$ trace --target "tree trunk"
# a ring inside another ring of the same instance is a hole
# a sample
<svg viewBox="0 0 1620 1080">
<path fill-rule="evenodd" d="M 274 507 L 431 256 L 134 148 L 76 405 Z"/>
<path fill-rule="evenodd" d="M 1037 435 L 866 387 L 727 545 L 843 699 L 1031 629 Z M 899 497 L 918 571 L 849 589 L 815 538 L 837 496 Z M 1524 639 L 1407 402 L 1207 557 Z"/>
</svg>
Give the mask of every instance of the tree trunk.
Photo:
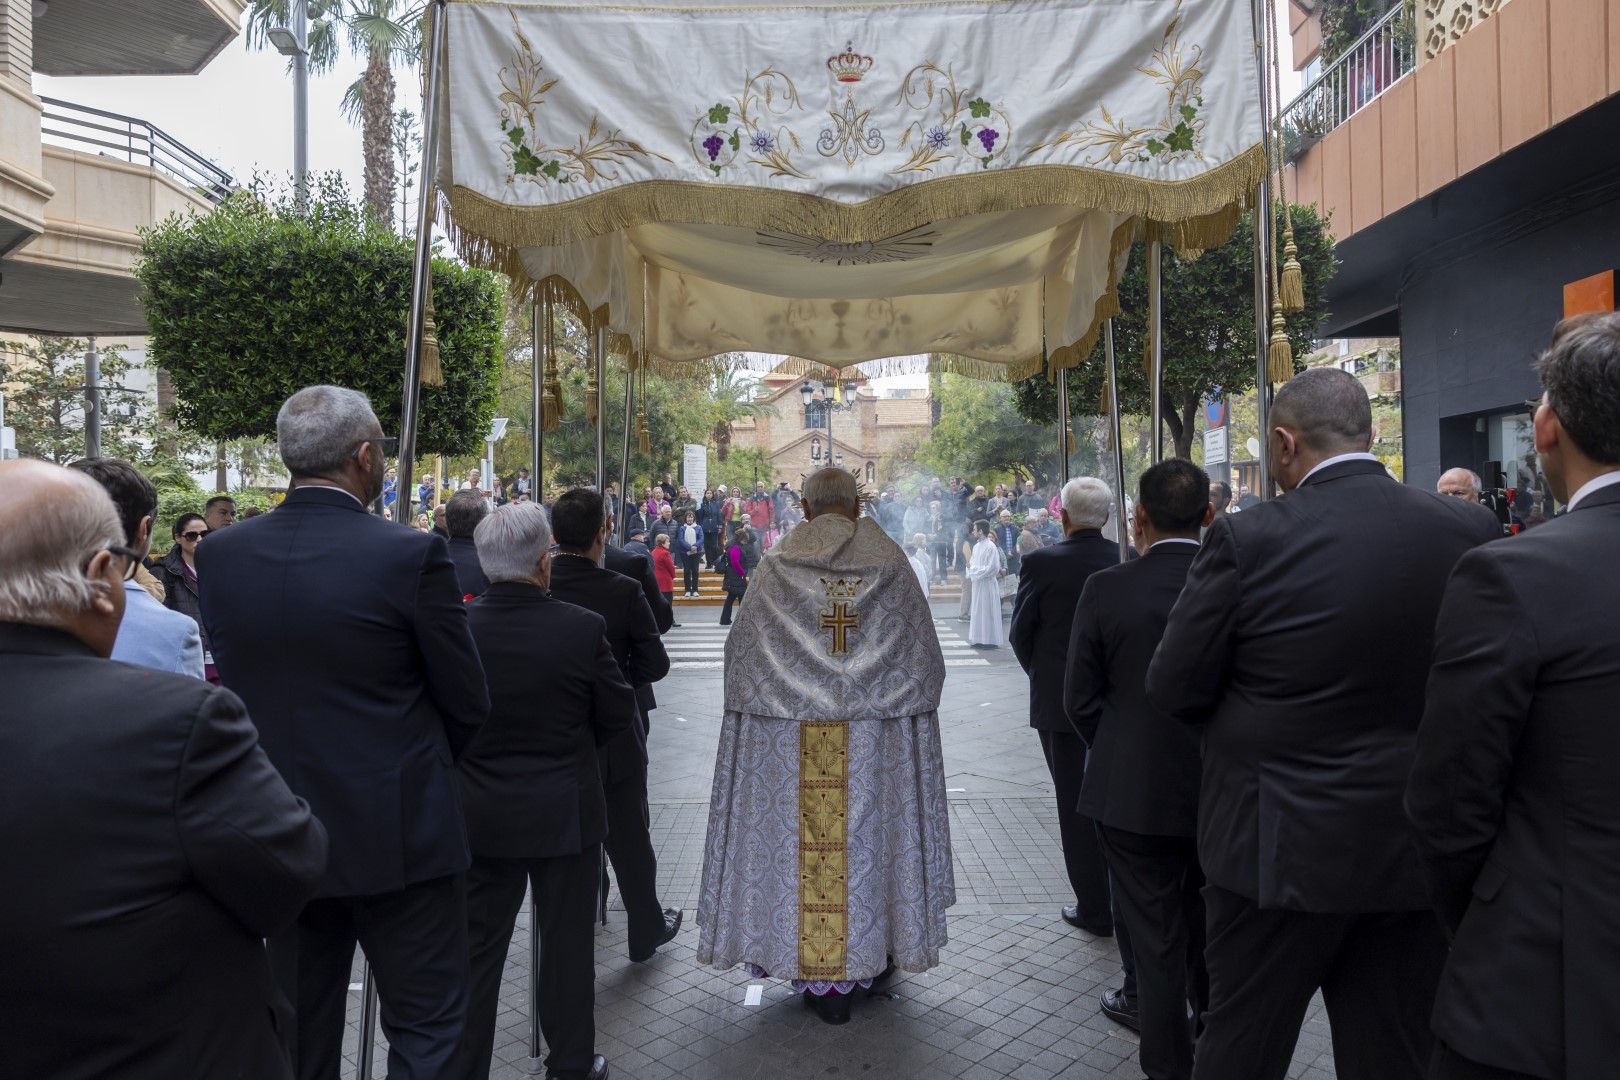
<svg viewBox="0 0 1620 1080">
<path fill-rule="evenodd" d="M 165 368 L 158 367 L 155 372 L 157 414 L 156 423 L 158 448 L 173 455 L 178 446 L 178 431 L 172 415 L 176 405 L 176 397 L 171 377 Z"/>
<path fill-rule="evenodd" d="M 1195 432 L 1195 422 L 1200 403 L 1199 396 L 1194 393 L 1183 398 L 1179 417 L 1173 410 L 1165 414 L 1171 423 L 1175 451 L 1175 456 L 1190 460 L 1192 443 Z"/>
<path fill-rule="evenodd" d="M 386 52 L 373 51 L 370 55 L 363 82 L 362 129 L 364 171 L 364 199 L 369 212 L 379 223 L 391 222 L 396 186 L 395 165 L 392 143 L 392 131 L 395 85 Z"/>
</svg>

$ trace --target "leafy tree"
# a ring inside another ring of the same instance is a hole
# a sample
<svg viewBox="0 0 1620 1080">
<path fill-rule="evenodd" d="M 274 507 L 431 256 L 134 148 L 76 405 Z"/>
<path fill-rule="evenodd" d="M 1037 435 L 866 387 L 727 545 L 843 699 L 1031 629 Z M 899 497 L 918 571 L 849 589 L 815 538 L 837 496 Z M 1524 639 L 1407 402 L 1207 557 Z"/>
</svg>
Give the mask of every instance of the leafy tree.
<svg viewBox="0 0 1620 1080">
<path fill-rule="evenodd" d="M 28 339 L 9 354 L 0 353 L 0 389 L 6 393 L 6 422 L 15 429 L 18 455 L 65 464 L 85 456 L 85 356 L 91 344 L 85 339 L 37 336 Z M 102 420 L 101 445 L 103 456 L 139 458 L 154 434 L 154 418 L 146 394 L 124 389 L 122 383 L 133 365 L 120 346 L 100 348 L 99 375 Z"/>
<path fill-rule="evenodd" d="M 728 458 L 732 436 L 732 423 L 737 419 L 773 417 L 779 413 L 775 406 L 755 400 L 757 381 L 744 377 L 745 365 L 742 357 L 734 354 L 726 354 L 716 358 L 710 388 L 710 394 L 716 418 L 710 436 L 718 461 L 725 462 Z"/>
<path fill-rule="evenodd" d="M 367 394 L 387 431 L 398 430 L 413 245 L 353 206 L 340 179 L 319 178 L 302 215 L 288 193 L 240 192 L 204 217 L 169 220 L 143 234 L 144 254 L 137 272 L 144 290 L 152 362 L 168 371 L 176 395 L 175 418 L 183 429 L 214 440 L 274 435 L 275 415 L 286 396 L 317 382 L 345 385 Z M 424 387 L 417 443 L 422 453 L 476 453 L 494 415 L 502 363 L 503 287 L 496 276 L 441 258 L 433 260 L 433 297 L 444 384 Z"/>
<path fill-rule="evenodd" d="M 1164 421 L 1176 456 L 1189 456 L 1201 400 L 1216 386 L 1232 396 L 1255 387 L 1253 228 L 1245 219 L 1228 242 L 1192 260 L 1181 259 L 1166 247 L 1163 257 Z M 1116 354 L 1122 407 L 1126 412 L 1144 416 L 1150 412 L 1149 382 L 1143 361 L 1148 311 L 1145 248 L 1138 244 L 1118 288 L 1122 313 L 1114 319 Z M 1303 269 L 1304 310 L 1285 316 L 1286 330 L 1296 358 L 1296 371 L 1327 312 L 1323 292 L 1337 265 L 1326 223 L 1312 206 L 1291 206 L 1299 260 Z M 1067 373 L 1072 414 L 1097 410 L 1106 374 L 1101 338 L 1089 359 Z M 1018 415 L 1033 423 L 1050 426 L 1057 420 L 1056 387 L 1043 375 L 1018 383 L 1014 397 Z"/>
<path fill-rule="evenodd" d="M 947 476 L 960 475 L 978 482 L 1005 482 L 1013 473 L 1034 480 L 1040 485 L 1051 484 L 1057 477 L 1058 440 L 1050 418 L 1044 425 L 1020 422 L 1014 410 L 1015 386 L 1003 383 L 984 382 L 948 373 L 938 378 L 935 392 L 940 403 L 939 420 L 929 441 L 916 449 L 914 462 L 932 475 Z"/>
</svg>

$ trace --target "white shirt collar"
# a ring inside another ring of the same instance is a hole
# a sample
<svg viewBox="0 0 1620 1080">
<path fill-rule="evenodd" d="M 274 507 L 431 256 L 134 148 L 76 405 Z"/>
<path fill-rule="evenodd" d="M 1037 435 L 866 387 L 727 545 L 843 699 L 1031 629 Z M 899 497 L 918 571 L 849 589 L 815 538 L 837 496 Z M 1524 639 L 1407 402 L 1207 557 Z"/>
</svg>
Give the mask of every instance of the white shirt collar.
<svg viewBox="0 0 1620 1080">
<path fill-rule="evenodd" d="M 1584 484 L 1575 492 L 1571 496 L 1566 507 L 1566 512 L 1573 511 L 1583 499 L 1601 489 L 1620 483 L 1620 470 L 1612 470 L 1595 477 Z"/>
<path fill-rule="evenodd" d="M 1165 544 L 1186 544 L 1196 547 L 1200 546 L 1200 541 L 1188 538 L 1175 537 L 1162 539 L 1153 543 L 1147 549 L 1147 553 Z"/>
<path fill-rule="evenodd" d="M 365 504 L 350 492 L 336 485 L 321 483 L 305 482 L 298 485 L 296 490 L 307 489 L 320 489 L 334 491 L 344 494 L 350 498 L 363 508 L 365 508 Z"/>
<path fill-rule="evenodd" d="M 1371 453 L 1364 452 L 1335 455 L 1323 460 L 1308 471 L 1300 481 L 1301 485 L 1317 472 L 1338 464 L 1351 461 L 1378 461 L 1377 457 Z"/>
</svg>

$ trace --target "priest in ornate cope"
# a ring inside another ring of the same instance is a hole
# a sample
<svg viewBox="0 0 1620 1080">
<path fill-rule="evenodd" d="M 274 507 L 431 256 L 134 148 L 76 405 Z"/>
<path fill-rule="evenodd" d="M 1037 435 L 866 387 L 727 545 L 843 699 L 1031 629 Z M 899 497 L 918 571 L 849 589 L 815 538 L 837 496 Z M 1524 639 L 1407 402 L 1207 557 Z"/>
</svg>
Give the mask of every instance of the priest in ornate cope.
<svg viewBox="0 0 1620 1080">
<path fill-rule="evenodd" d="M 726 646 L 723 725 L 718 749 L 698 912 L 698 962 L 725 969 L 745 964 L 755 976 L 788 979 L 823 1020 L 846 1022 L 852 996 L 879 986 L 897 970 L 920 972 L 936 966 L 946 939 L 946 911 L 955 900 L 938 714 L 945 667 L 929 606 L 904 553 L 871 518 L 860 517 L 858 488 L 852 475 L 834 467 L 812 475 L 804 485 L 805 522 L 783 538 L 759 565 Z"/>
</svg>

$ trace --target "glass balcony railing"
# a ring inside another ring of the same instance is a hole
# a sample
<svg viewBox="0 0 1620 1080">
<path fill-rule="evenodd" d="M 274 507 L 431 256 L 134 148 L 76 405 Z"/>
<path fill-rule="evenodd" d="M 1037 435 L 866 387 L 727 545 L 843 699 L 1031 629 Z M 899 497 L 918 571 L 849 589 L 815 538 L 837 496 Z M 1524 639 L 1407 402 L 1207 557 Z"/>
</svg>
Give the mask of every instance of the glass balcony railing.
<svg viewBox="0 0 1620 1080">
<path fill-rule="evenodd" d="M 1399 3 L 1382 16 L 1313 81 L 1283 110 L 1279 120 L 1284 160 L 1290 163 L 1413 70 L 1417 59 L 1415 27 L 1411 12 Z"/>
<path fill-rule="evenodd" d="M 149 167 L 165 175 L 212 203 L 218 204 L 237 188 L 236 181 L 230 173 L 147 121 L 43 96 L 42 133 L 44 142 Z"/>
</svg>

